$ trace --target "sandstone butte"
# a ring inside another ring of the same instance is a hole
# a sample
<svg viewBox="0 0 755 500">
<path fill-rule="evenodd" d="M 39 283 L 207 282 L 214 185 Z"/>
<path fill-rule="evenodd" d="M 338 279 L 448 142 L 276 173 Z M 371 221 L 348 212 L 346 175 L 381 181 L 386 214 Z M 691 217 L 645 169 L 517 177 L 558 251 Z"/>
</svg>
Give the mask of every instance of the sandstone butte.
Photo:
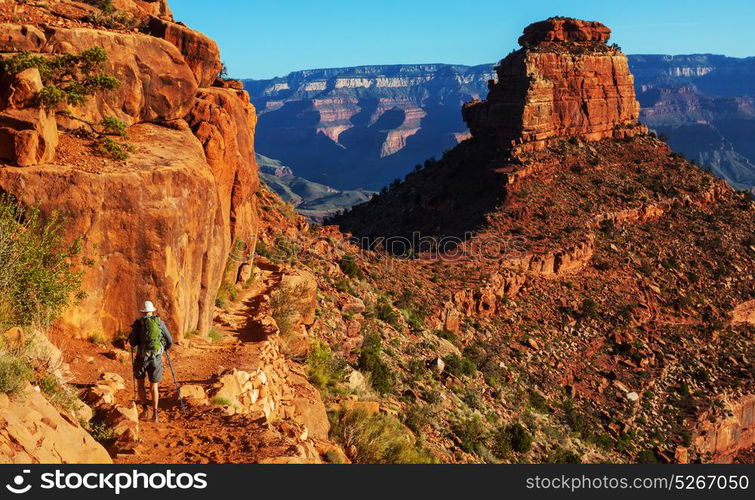
<svg viewBox="0 0 755 500">
<path fill-rule="evenodd" d="M 640 107 L 635 97 L 632 75 L 629 70 L 626 56 L 617 48 L 605 45 L 610 36 L 610 29 L 600 23 L 562 18 L 553 18 L 528 26 L 518 42 L 526 49 L 514 52 L 501 61 L 496 70 L 498 81 L 489 83 L 490 91 L 485 101 L 467 103 L 462 114 L 474 136 L 489 135 L 503 147 L 519 143 L 530 149 L 545 147 L 550 139 L 578 136 L 586 140 L 629 137 L 643 130 L 637 123 Z"/>
<path fill-rule="evenodd" d="M 105 68 L 121 82 L 117 89 L 101 92 L 68 113 L 41 108 L 35 98 L 44 82 L 33 67 L 0 80 L 0 189 L 28 204 L 69 215 L 69 237 L 83 237 L 84 254 L 93 261 L 83 269 L 85 297 L 65 312 L 51 334 L 63 352 L 47 363 L 82 387 L 86 404 L 66 412 L 39 396 L 39 387 L 24 387 L 27 405 L 14 396 L 0 399 L 0 462 L 238 462 L 305 463 L 391 460 L 344 437 L 350 416 L 366 415 L 391 421 L 405 461 L 466 462 L 488 460 L 479 450 L 494 449 L 499 461 L 624 461 L 733 461 L 753 445 L 752 373 L 747 371 L 752 341 L 752 208 L 751 203 L 671 152 L 640 125 L 625 56 L 606 43 L 611 31 L 600 23 L 554 17 L 525 29 L 520 49 L 501 61 L 487 100 L 468 104 L 462 112 L 473 134 L 434 165 L 409 176 L 405 182 L 336 220 L 343 229 L 372 238 L 418 231 L 434 236 L 475 232 L 455 247 L 462 259 L 435 258 L 418 246 L 415 260 L 392 259 L 377 252 L 362 253 L 333 226 L 312 227 L 259 183 L 254 158 L 255 111 L 238 82 L 219 79 L 220 54 L 214 41 L 174 21 L 164 0 L 114 0 L 113 4 L 139 21 L 142 31 L 93 24 L 95 6 L 65 0 L 39 5 L 22 2 L 0 3 L 0 54 L 5 58 L 22 51 L 49 56 L 100 47 L 110 55 Z M 130 399 L 128 353 L 119 341 L 99 347 L 86 340 L 95 334 L 111 340 L 128 328 L 143 297 L 159 297 L 160 313 L 181 342 L 172 352 L 188 409 L 181 413 L 172 393 L 164 399 L 166 424 L 142 423 Z M 77 131 L 83 120 L 95 123 L 110 115 L 125 121 L 132 150 L 124 161 L 104 157 Z M 498 416 L 495 424 L 478 418 L 490 440 L 510 423 L 525 422 L 534 439 L 530 452 L 503 451 L 491 441 L 468 443 L 464 431 L 481 411 Z M 106 442 L 108 454 L 76 422 L 93 416 L 115 434 Z M 3 332 L 4 342 L 22 342 L 24 331 Z M 368 335 L 373 349 L 370 365 L 361 355 Z M 216 302 L 219 288 L 240 294 Z M 332 429 L 326 408 L 340 420 Z M 219 341 L 203 336 L 213 326 Z M 281 306 L 282 290 L 294 299 Z M 567 445 L 552 435 L 571 435 Z"/>
</svg>

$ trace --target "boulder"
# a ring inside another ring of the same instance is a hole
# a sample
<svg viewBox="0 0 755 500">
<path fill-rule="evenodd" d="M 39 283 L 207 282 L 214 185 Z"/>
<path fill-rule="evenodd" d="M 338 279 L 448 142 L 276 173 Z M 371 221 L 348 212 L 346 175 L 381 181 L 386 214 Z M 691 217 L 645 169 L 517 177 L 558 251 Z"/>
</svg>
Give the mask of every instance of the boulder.
<svg viewBox="0 0 755 500">
<path fill-rule="evenodd" d="M 296 325 L 284 336 L 283 341 L 285 354 L 291 358 L 298 359 L 303 359 L 308 355 L 311 345 L 311 338 L 305 326 L 301 324 Z"/>
<path fill-rule="evenodd" d="M 27 108 L 25 109 L 8 109 L 0 114 L 0 159 L 16 165 L 26 167 L 51 162 L 54 158 L 59 139 L 57 126 L 54 116 L 51 112 L 38 108 Z"/>
<path fill-rule="evenodd" d="M 20 395 L 12 397 L 0 393 L 0 463 L 30 464 L 34 463 L 57 464 L 108 464 L 112 462 L 106 450 L 98 443 L 74 420 L 53 407 L 39 392 L 28 385 Z"/>
<path fill-rule="evenodd" d="M 155 16 L 167 18 L 172 18 L 172 12 L 166 0 L 113 0 L 112 2 L 115 9 L 127 12 L 137 19 L 144 19 L 150 16 Z"/>
<path fill-rule="evenodd" d="M 46 42 L 46 36 L 40 29 L 32 25 L 26 24 L 22 25 L 7 23 L 0 23 L 0 52 L 23 52 L 21 51 L 35 52 L 40 51 Z"/>
<path fill-rule="evenodd" d="M 99 408 L 97 416 L 99 420 L 110 428 L 113 432 L 116 438 L 121 442 L 126 441 L 137 442 L 139 437 L 139 414 L 136 403 L 132 401 L 131 406 L 127 407 L 122 405 L 113 405 Z"/>
<path fill-rule="evenodd" d="M 176 46 L 193 72 L 200 87 L 207 87 L 211 86 L 220 73 L 222 66 L 219 49 L 216 43 L 205 35 L 178 23 L 156 17 L 150 17 L 147 26 L 147 32 L 156 37 L 164 39 Z"/>
<path fill-rule="evenodd" d="M 753 299 L 740 304 L 733 309 L 732 314 L 732 324 L 738 324 L 747 323 L 755 326 L 755 299 Z"/>
<path fill-rule="evenodd" d="M 28 68 L 15 75 L 7 77 L 6 83 L 2 86 L 2 98 L 0 99 L 1 107 L 18 109 L 28 107 L 33 107 L 37 105 L 36 99 L 38 92 L 42 90 L 43 86 L 39 70 L 36 68 Z"/>
<path fill-rule="evenodd" d="M 74 109 L 75 116 L 94 122 L 99 122 L 106 116 L 115 116 L 129 124 L 141 122 L 169 121 L 183 118 L 192 106 L 197 89 L 196 79 L 176 47 L 172 43 L 139 33 L 121 33 L 85 28 L 52 28 L 48 33 L 46 51 L 52 53 L 79 53 L 90 48 L 101 47 L 107 52 L 109 59 L 106 64 L 106 71 L 116 77 L 121 83 L 116 90 L 102 92 L 91 98 L 83 105 Z M 65 127 L 78 128 L 81 123 L 77 121 L 60 121 Z"/>
<path fill-rule="evenodd" d="M 327 440 L 330 429 L 330 424 L 328 418 L 326 409 L 317 391 L 312 391 L 305 397 L 298 397 L 293 399 L 292 402 L 296 412 L 296 421 L 305 426 L 309 436 L 316 439 L 323 440 Z"/>
<path fill-rule="evenodd" d="M 709 412 L 700 415 L 692 434 L 692 440 L 698 452 L 702 455 L 710 454 L 713 463 L 731 463 L 740 451 L 749 449 L 755 446 L 755 395 L 749 394 L 738 399 L 725 401 L 725 414 L 717 418 Z"/>
<path fill-rule="evenodd" d="M 185 399 L 192 403 L 197 404 L 209 404 L 204 388 L 200 385 L 196 384 L 187 384 L 180 387 L 180 396 Z"/>
<path fill-rule="evenodd" d="M 365 304 L 361 299 L 357 297 L 350 296 L 345 299 L 341 308 L 341 312 L 345 314 L 362 314 L 365 310 Z"/>
</svg>

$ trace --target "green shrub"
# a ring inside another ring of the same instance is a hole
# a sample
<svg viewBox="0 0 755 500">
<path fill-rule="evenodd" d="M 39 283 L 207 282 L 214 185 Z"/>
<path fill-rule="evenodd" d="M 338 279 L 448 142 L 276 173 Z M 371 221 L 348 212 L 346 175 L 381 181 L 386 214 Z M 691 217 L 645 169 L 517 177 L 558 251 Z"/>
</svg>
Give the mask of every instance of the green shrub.
<svg viewBox="0 0 755 500">
<path fill-rule="evenodd" d="M 115 11 L 112 0 L 83 0 L 84 2 L 97 8 L 106 13 L 111 13 Z"/>
<path fill-rule="evenodd" d="M 212 340 L 217 342 L 222 341 L 222 333 L 217 329 L 218 328 L 212 327 L 208 333 L 208 337 Z"/>
<path fill-rule="evenodd" d="M 480 416 L 476 414 L 468 418 L 463 419 L 454 424 L 452 428 L 454 434 L 458 440 L 460 448 L 467 453 L 476 453 L 485 438 L 485 430 L 484 425 Z"/>
<path fill-rule="evenodd" d="M 37 97 L 44 108 L 52 108 L 65 101 L 66 97 L 63 91 L 54 85 L 45 85 L 42 90 L 38 93 Z"/>
<path fill-rule="evenodd" d="M 404 424 L 414 432 L 416 433 L 420 433 L 422 428 L 429 424 L 431 422 L 432 414 L 430 407 L 428 405 L 412 404 L 408 408 L 404 415 Z"/>
<path fill-rule="evenodd" d="M 78 405 L 78 399 L 72 390 L 67 386 L 63 384 L 55 377 L 48 374 L 41 378 L 39 382 L 39 386 L 42 392 L 46 397 L 49 402 L 68 411 L 75 409 Z"/>
<path fill-rule="evenodd" d="M 446 370 L 453 375 L 459 377 L 463 375 L 468 376 L 474 375 L 477 369 L 475 362 L 466 357 L 460 357 L 454 353 L 444 358 Z"/>
<path fill-rule="evenodd" d="M 52 212 L 43 218 L 39 208 L 25 208 L 8 195 L 0 195 L 0 292 L 0 314 L 0 326 L 36 324 L 42 326 L 49 325 L 69 303 L 72 297 L 80 291 L 81 274 L 74 270 L 74 257 L 81 253 L 78 239 L 72 244 L 66 244 L 64 236 L 65 219 L 59 212 Z"/>
<path fill-rule="evenodd" d="M 359 279 L 364 279 L 364 276 L 361 270 L 356 263 L 354 256 L 349 256 L 347 255 L 339 261 L 339 266 L 344 273 L 348 276 L 352 278 Z"/>
<path fill-rule="evenodd" d="M 541 413 L 548 413 L 549 409 L 547 402 L 544 396 L 537 392 L 533 391 L 529 393 L 529 401 L 530 407 L 537 411 Z"/>
<path fill-rule="evenodd" d="M 103 337 L 100 333 L 93 333 L 89 335 L 88 340 L 90 342 L 93 344 L 98 345 L 102 345 L 106 342 L 105 341 Z"/>
<path fill-rule="evenodd" d="M 233 402 L 232 402 L 226 398 L 220 397 L 216 397 L 211 400 L 212 404 L 220 406 L 234 406 Z"/>
<path fill-rule="evenodd" d="M 328 463 L 333 464 L 343 464 L 344 462 L 343 455 L 339 452 L 338 452 L 331 448 L 325 453 L 325 457 Z"/>
<path fill-rule="evenodd" d="M 83 104 L 91 96 L 100 91 L 116 89 L 120 84 L 117 78 L 103 72 L 105 62 L 109 59 L 106 51 L 100 47 L 95 47 L 76 54 L 63 54 L 51 56 L 34 55 L 27 52 L 22 52 L 4 60 L 0 61 L 0 70 L 4 73 L 14 75 L 28 68 L 38 68 L 44 87 L 36 97 L 44 107 L 54 107 L 63 102 L 74 106 Z"/>
<path fill-rule="evenodd" d="M 435 333 L 438 337 L 442 338 L 452 343 L 452 344 L 456 344 L 458 340 L 456 334 L 448 330 L 443 329 L 445 330 L 436 330 Z"/>
<path fill-rule="evenodd" d="M 84 17 L 83 21 L 88 22 L 92 24 L 110 29 L 130 29 L 136 27 L 139 23 L 137 19 L 129 13 L 121 10 L 115 10 L 107 11 L 103 10 L 102 12 L 94 13 Z"/>
<path fill-rule="evenodd" d="M 592 319 L 596 318 L 598 314 L 597 309 L 597 304 L 592 298 L 587 298 L 583 300 L 581 307 L 581 318 Z"/>
<path fill-rule="evenodd" d="M 637 457 L 637 464 L 656 464 L 660 463 L 656 454 L 653 450 L 647 449 L 639 453 Z"/>
<path fill-rule="evenodd" d="M 101 125 L 104 133 L 110 135 L 125 136 L 126 134 L 127 127 L 126 123 L 114 116 L 107 116 L 101 121 Z"/>
<path fill-rule="evenodd" d="M 30 381 L 33 375 L 33 371 L 27 362 L 21 357 L 12 353 L 0 353 L 0 393 L 5 393 L 11 395 L 17 393 L 25 387 L 26 383 Z"/>
<path fill-rule="evenodd" d="M 101 154 L 115 160 L 125 160 L 129 157 L 129 153 L 133 152 L 134 150 L 132 146 L 126 143 L 119 143 L 109 137 L 104 137 L 99 140 L 97 144 L 97 151 Z"/>
<path fill-rule="evenodd" d="M 381 413 L 370 414 L 360 409 L 339 414 L 331 429 L 331 435 L 341 442 L 350 455 L 351 460 L 356 463 L 412 464 L 427 463 L 434 463 L 435 459 L 425 450 L 418 446 L 414 437 L 395 417 Z"/>
<path fill-rule="evenodd" d="M 373 388 L 383 395 L 388 392 L 393 388 L 394 382 L 393 376 L 385 362 L 382 359 L 382 342 L 380 334 L 376 332 L 368 332 L 365 335 L 362 347 L 358 361 L 358 369 L 371 373 L 371 380 Z"/>
<path fill-rule="evenodd" d="M 496 457 L 501 458 L 508 458 L 512 452 L 521 453 L 526 453 L 530 451 L 532 446 L 532 437 L 525 427 L 518 423 L 503 426 L 496 431 L 493 436 L 491 448 Z"/>
<path fill-rule="evenodd" d="M 567 425 L 582 438 L 587 439 L 591 437 L 593 430 L 595 426 L 591 419 L 579 410 L 574 401 L 575 400 L 569 398 L 563 401 L 561 408 L 563 412 L 563 422 Z"/>
<path fill-rule="evenodd" d="M 297 308 L 297 304 L 303 295 L 305 291 L 302 285 L 291 287 L 286 285 L 282 285 L 279 289 L 272 294 L 270 302 L 272 316 L 275 320 L 280 332 L 283 337 L 288 337 L 294 333 L 296 315 L 300 314 Z"/>
<path fill-rule="evenodd" d="M 225 307 L 229 302 L 234 301 L 238 298 L 238 290 L 236 286 L 228 279 L 224 278 L 217 293 L 215 303 L 216 307 Z"/>
<path fill-rule="evenodd" d="M 317 387 L 321 392 L 331 392 L 338 393 L 340 384 L 344 376 L 344 372 L 346 364 L 343 359 L 335 357 L 328 345 L 322 342 L 316 341 L 312 345 L 307 359 L 308 371 L 308 377 L 311 383 Z"/>
<path fill-rule="evenodd" d="M 97 441 L 102 444 L 107 444 L 112 441 L 116 439 L 116 435 L 115 430 L 104 422 L 100 422 L 98 423 L 94 423 L 90 425 L 89 431 L 93 438 Z"/>
<path fill-rule="evenodd" d="M 415 332 L 421 332 L 424 327 L 425 319 L 425 315 L 421 311 L 404 309 L 402 311 L 410 328 Z"/>
<path fill-rule="evenodd" d="M 353 290 L 348 280 L 347 279 L 339 278 L 334 282 L 334 286 L 338 291 L 352 295 L 355 295 Z"/>
<path fill-rule="evenodd" d="M 572 451 L 563 448 L 557 445 L 548 455 L 545 462 L 551 464 L 577 464 L 581 463 L 581 457 L 576 453 Z"/>
<path fill-rule="evenodd" d="M 379 297 L 375 309 L 376 317 L 380 320 L 396 328 L 400 327 L 399 316 L 388 298 L 384 295 Z"/>
</svg>

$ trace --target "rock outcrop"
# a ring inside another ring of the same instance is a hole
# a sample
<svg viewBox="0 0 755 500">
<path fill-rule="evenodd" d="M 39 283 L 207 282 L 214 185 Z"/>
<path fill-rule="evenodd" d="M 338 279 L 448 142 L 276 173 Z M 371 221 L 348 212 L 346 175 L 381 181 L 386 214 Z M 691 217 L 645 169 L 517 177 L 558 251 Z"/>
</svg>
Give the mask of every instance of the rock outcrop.
<svg viewBox="0 0 755 500">
<path fill-rule="evenodd" d="M 6 58 L 21 50 L 48 57 L 101 47 L 108 55 L 102 71 L 118 79 L 117 89 L 99 92 L 75 106 L 60 104 L 53 109 L 43 108 L 37 97 L 44 83 L 35 67 L 13 75 L 0 76 L 0 192 L 9 192 L 30 205 L 39 204 L 43 211 L 62 210 L 69 218 L 70 238 L 82 237 L 85 254 L 88 248 L 96 263 L 84 269 L 85 298 L 67 312 L 59 327 L 85 338 L 92 335 L 112 337 L 128 329 L 140 301 L 152 297 L 174 335 L 208 328 L 217 291 L 223 279 L 235 280 L 236 269 L 254 249 L 256 226 L 254 195 L 259 187 L 254 148 L 256 113 L 240 83 L 216 80 L 221 67 L 220 54 L 214 41 L 172 20 L 166 1 L 118 0 L 113 6 L 145 22 L 146 32 L 88 27 L 85 16 L 77 21 L 67 13 L 67 21 L 17 25 L 4 23 L 0 49 Z M 86 140 L 87 123 L 96 125 L 107 117 L 115 117 L 127 124 L 128 159 L 115 161 L 101 156 L 95 142 Z M 231 265 L 225 265 L 233 249 L 235 259 Z M 58 11 L 41 10 L 39 15 L 49 16 Z"/>
<path fill-rule="evenodd" d="M 710 460 L 715 463 L 731 463 L 732 459 L 741 451 L 746 450 L 755 446 L 755 395 L 752 394 L 726 403 L 727 416 L 716 418 L 708 414 L 702 415 L 694 431 L 693 441 L 698 450 L 702 454 L 710 456 Z"/>
<path fill-rule="evenodd" d="M 126 12 L 139 19 L 142 19 L 148 16 L 155 16 L 163 18 L 172 18 L 172 12 L 166 0 L 112 0 L 113 8 Z"/>
<path fill-rule="evenodd" d="M 576 19 L 555 17 L 531 24 L 524 29 L 523 34 L 517 41 L 523 47 L 544 43 L 557 43 L 590 44 L 590 42 L 607 42 L 610 37 L 611 30 L 600 22 L 580 20 Z"/>
<path fill-rule="evenodd" d="M 106 450 L 99 444 L 74 420 L 68 415 L 59 411 L 44 398 L 37 388 L 27 386 L 19 397 L 9 398 L 6 394 L 0 393 L 0 463 L 29 464 L 33 463 L 102 464 L 111 463 L 111 459 Z"/>
<path fill-rule="evenodd" d="M 611 31 L 601 23 L 562 18 L 553 18 L 528 26 L 518 41 L 523 48 L 507 56 L 496 68 L 499 81 L 490 83 L 490 91 L 486 101 L 468 103 L 462 111 L 473 136 L 483 139 L 491 139 L 504 148 L 523 144 L 522 149 L 538 149 L 544 147 L 549 139 L 578 137 L 589 142 L 611 136 L 618 138 L 631 136 L 644 129 L 637 123 L 640 107 L 635 98 L 632 76 L 629 71 L 626 56 L 617 48 L 606 45 Z"/>
<path fill-rule="evenodd" d="M 68 215 L 70 237 L 83 237 L 84 252 L 96 256 L 93 266 L 85 269 L 83 287 L 87 296 L 66 312 L 61 325 L 79 337 L 86 338 L 94 334 L 112 336 L 128 330 L 140 301 L 153 297 L 171 331 L 178 335 L 209 324 L 214 294 L 220 284 L 230 243 L 221 230 L 223 221 L 216 181 L 205 159 L 201 145 L 188 128 L 176 130 L 149 124 L 131 127 L 130 134 L 135 151 L 123 164 L 90 171 L 62 163 L 19 168 L 0 168 L 0 190 L 15 194 L 23 203 L 39 204 L 43 211 L 59 210 Z"/>
<path fill-rule="evenodd" d="M 194 73 L 199 87 L 209 87 L 219 75 L 222 67 L 219 50 L 216 43 L 208 37 L 183 25 L 152 16 L 147 25 L 148 32 L 152 35 L 166 40 L 176 46 L 184 56 L 186 62 Z"/>
<path fill-rule="evenodd" d="M 106 116 L 115 116 L 131 124 L 142 122 L 167 122 L 183 118 L 193 105 L 198 86 L 195 76 L 179 50 L 170 42 L 140 33 L 121 33 L 85 28 L 56 28 L 49 31 L 43 52 L 50 54 L 77 54 L 90 48 L 101 47 L 108 55 L 105 69 L 121 82 L 117 89 L 101 93 L 75 110 L 75 116 L 97 123 Z M 81 125 L 81 121 L 61 121 L 62 124 L 77 128 Z"/>
<path fill-rule="evenodd" d="M 259 180 L 254 147 L 254 136 L 257 120 L 254 107 L 249 103 L 249 96 L 245 91 L 228 88 L 213 87 L 200 90 L 187 116 L 187 120 L 194 134 L 202 144 L 207 162 L 217 181 L 222 209 L 224 229 L 230 242 L 241 241 L 247 244 L 252 244 L 256 225 L 255 221 L 256 213 L 253 196 L 259 188 Z"/>
</svg>

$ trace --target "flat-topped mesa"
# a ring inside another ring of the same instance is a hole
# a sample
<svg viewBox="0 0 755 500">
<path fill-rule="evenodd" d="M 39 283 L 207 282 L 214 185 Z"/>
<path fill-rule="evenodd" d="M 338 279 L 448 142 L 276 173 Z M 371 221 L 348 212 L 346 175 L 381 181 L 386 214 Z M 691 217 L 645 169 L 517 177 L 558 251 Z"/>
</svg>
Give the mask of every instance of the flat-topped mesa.
<svg viewBox="0 0 755 500">
<path fill-rule="evenodd" d="M 569 18 L 552 17 L 546 20 L 534 23 L 525 28 L 522 35 L 517 42 L 523 47 L 550 42 L 561 43 L 588 44 L 592 42 L 606 43 L 610 37 L 611 30 L 600 22 L 594 21 L 586 21 Z"/>
<path fill-rule="evenodd" d="M 551 18 L 526 27 L 519 41 L 522 48 L 508 55 L 496 68 L 498 79 L 489 83 L 490 91 L 486 101 L 473 101 L 464 105 L 463 116 L 474 137 L 484 140 L 494 140 L 499 146 L 524 151 L 541 149 L 554 139 L 569 139 L 575 136 L 588 142 L 610 137 L 623 138 L 647 131 L 638 122 L 640 107 L 635 97 L 633 77 L 629 71 L 627 59 L 617 46 L 607 46 L 611 30 L 601 23 L 565 18 Z"/>
</svg>

